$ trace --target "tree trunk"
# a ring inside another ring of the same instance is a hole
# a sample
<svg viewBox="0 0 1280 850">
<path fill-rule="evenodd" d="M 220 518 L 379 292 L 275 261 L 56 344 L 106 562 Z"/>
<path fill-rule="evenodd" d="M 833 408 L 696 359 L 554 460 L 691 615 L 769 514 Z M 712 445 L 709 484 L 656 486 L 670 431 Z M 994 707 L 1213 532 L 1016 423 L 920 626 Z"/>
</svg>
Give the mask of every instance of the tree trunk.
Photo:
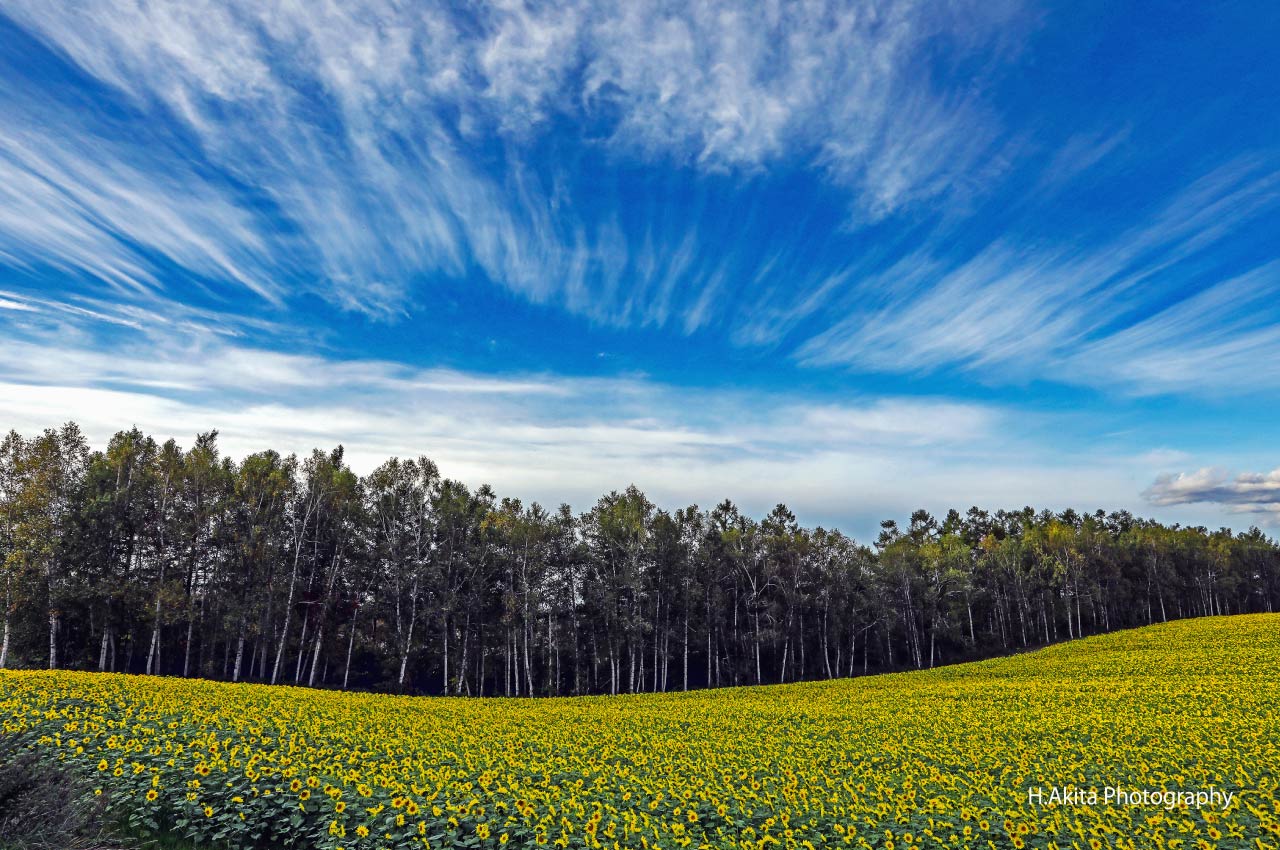
<svg viewBox="0 0 1280 850">
<path fill-rule="evenodd" d="M 656 693 L 659 689 L 659 652 L 660 648 L 659 633 L 659 623 L 661 616 L 661 595 L 659 591 L 656 595 L 654 625 L 653 669 L 653 684 L 652 691 Z"/>
<path fill-rule="evenodd" d="M 528 606 L 526 601 L 525 609 L 526 613 L 524 625 L 522 630 L 524 634 L 524 671 L 526 682 L 526 696 L 534 696 L 534 685 L 532 671 L 531 654 L 532 624 L 528 617 Z"/>
<path fill-rule="evenodd" d="M 459 696 L 462 692 L 466 683 L 470 641 L 469 642 L 471 613 L 468 608 L 464 621 L 463 640 L 459 666 L 459 675 L 458 680 L 455 684 L 454 693 Z"/>
<path fill-rule="evenodd" d="M 246 618 L 242 615 L 240 619 L 240 623 L 237 638 L 233 677 L 231 681 L 236 682 L 240 681 L 246 636 Z"/>
<path fill-rule="evenodd" d="M 151 639 L 149 646 L 145 670 L 147 675 L 158 675 L 160 646 L 159 603 L 157 600 L 157 610 L 153 624 Z"/>
<path fill-rule="evenodd" d="M 932 669 L 935 665 L 935 649 L 936 627 L 936 617 L 932 623 L 931 621 L 929 632 L 930 630 L 929 668 Z"/>
<path fill-rule="evenodd" d="M 310 672 L 308 679 L 308 687 L 314 687 L 323 638 L 324 632 L 324 625 L 322 620 L 317 629 L 313 649 Z"/>
<path fill-rule="evenodd" d="M 689 608 L 685 608 L 685 683 L 684 690 L 689 690 Z M 4 667 L 1 663 L 0 667 Z"/>
<path fill-rule="evenodd" d="M 482 620 L 479 625 L 478 634 L 478 663 L 477 686 L 478 696 L 483 696 L 484 690 L 484 685 L 486 650 L 484 638 L 484 625 Z"/>
<path fill-rule="evenodd" d="M 194 615 L 194 611 L 189 611 L 186 644 L 184 650 L 183 673 L 183 678 L 189 678 L 191 648 L 193 639 L 194 623 L 195 619 Z"/>
<path fill-rule="evenodd" d="M 355 606 L 351 621 L 349 639 L 344 672 L 342 688 L 345 692 L 348 686 L 351 662 L 358 615 L 358 606 Z"/>
<path fill-rule="evenodd" d="M 755 656 L 756 680 L 757 685 L 762 683 L 761 646 L 759 620 L 759 612 L 757 611 L 754 616 L 754 634 Z"/>
<path fill-rule="evenodd" d="M 146 665 L 146 675 L 152 675 L 158 671 L 158 662 L 160 627 L 162 593 L 166 574 L 167 560 L 161 555 L 161 567 L 153 614 L 152 633 Z"/>
<path fill-rule="evenodd" d="M 403 646 L 402 645 L 397 685 L 398 691 L 402 693 L 406 676 L 407 662 L 411 650 L 414 631 L 416 626 L 417 613 L 416 600 L 416 590 L 417 584 L 415 579 L 414 601 L 411 607 L 411 612 L 409 624 Z M 447 664 L 447 652 L 446 654 L 446 666 Z"/>
<path fill-rule="evenodd" d="M 635 684 L 636 674 L 636 653 L 633 640 L 629 638 L 627 642 L 629 664 L 628 673 L 628 690 L 633 693 L 637 690 Z"/>
<path fill-rule="evenodd" d="M 798 639 L 799 661 L 799 673 L 797 678 L 802 681 L 805 677 L 807 671 L 806 666 L 805 631 L 805 623 L 803 611 L 798 615 L 799 626 Z"/>
<path fill-rule="evenodd" d="M 12 593 L 10 576 L 6 574 L 6 581 L 4 607 L 3 637 L 0 643 L 0 670 L 6 669 L 11 637 L 11 601 Z"/>
<path fill-rule="evenodd" d="M 304 613 L 304 618 L 301 624 L 298 652 L 295 665 L 295 684 L 300 684 L 302 676 L 303 666 L 303 662 L 306 652 L 306 647 L 307 633 L 311 610 L 309 606 Z M 287 635 L 282 637 L 282 641 L 287 639 Z"/>
<path fill-rule="evenodd" d="M 448 616 L 446 612 L 443 621 L 442 652 L 442 669 L 443 673 L 442 694 L 447 695 L 449 682 L 449 641 L 450 633 Z"/>
<path fill-rule="evenodd" d="M 706 679 L 706 687 L 712 687 L 713 659 L 713 624 L 711 614 L 710 587 L 709 583 L 705 599 L 705 608 L 707 629 L 706 648 L 706 662 L 707 666 Z"/>
<path fill-rule="evenodd" d="M 49 670 L 57 669 L 58 665 L 58 635 L 60 631 L 61 617 L 61 612 L 53 608 L 49 614 Z"/>
<path fill-rule="evenodd" d="M 290 626 L 298 567 L 298 555 L 296 552 L 290 585 L 285 608 L 285 616 L 275 657 L 270 681 L 273 685 L 277 683 L 284 653 L 288 638 L 288 634 Z"/>
<path fill-rule="evenodd" d="M 100 650 L 98 664 L 98 671 L 103 673 L 106 669 L 110 629 L 108 625 L 104 624 L 102 636 L 100 644 Z"/>
<path fill-rule="evenodd" d="M 272 685 L 277 682 L 283 657 L 288 639 L 299 568 L 301 548 L 305 537 L 311 513 L 316 507 L 312 500 L 308 499 L 301 529 L 295 539 L 295 554 L 292 567 L 290 584 L 285 609 L 285 617 L 276 654 L 271 680 Z M 303 634 L 305 637 L 305 616 L 304 618 Z M 295 683 L 300 676 L 300 672 L 295 677 Z M 314 576 L 314 562 L 311 575 Z"/>
</svg>

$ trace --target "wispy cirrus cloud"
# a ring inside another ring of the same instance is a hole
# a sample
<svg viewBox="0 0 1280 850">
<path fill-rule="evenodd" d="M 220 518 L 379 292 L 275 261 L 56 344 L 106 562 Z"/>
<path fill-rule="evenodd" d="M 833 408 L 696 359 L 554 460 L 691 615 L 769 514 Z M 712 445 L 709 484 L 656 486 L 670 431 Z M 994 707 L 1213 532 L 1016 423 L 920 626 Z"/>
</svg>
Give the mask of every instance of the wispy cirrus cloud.
<svg viewBox="0 0 1280 850">
<path fill-rule="evenodd" d="M 662 229 L 626 227 L 581 211 L 573 178 L 529 152 L 568 125 L 588 155 L 664 163 L 683 170 L 748 174 L 780 162 L 797 163 L 851 192 L 851 203 L 873 219 L 949 193 L 997 133 L 998 118 L 977 99 L 942 91 L 928 73 L 930 56 L 998 51 L 1009 41 L 1017 4 L 793 3 L 750 10 L 733 3 L 497 3 L 472 6 L 372 2 L 299 6 L 200 2 L 48 4 L 11 0 L 4 13 L 120 101 L 124 119 L 85 114 L 76 102 L 26 95 L 16 83 L 0 88 L 7 109 L 21 126 L 1 139 L 11 212 L 0 224 L 0 252 L 23 264 L 43 262 L 133 288 L 172 289 L 173 265 L 216 287 L 229 282 L 276 302 L 289 290 L 315 290 L 347 309 L 393 318 L 408 309 L 414 282 L 435 274 L 464 279 L 472 270 L 535 301 L 552 301 L 601 322 L 672 322 L 687 334 L 711 322 L 718 280 L 755 272 L 750 259 L 716 262 L 719 245 L 699 244 L 690 262 L 684 239 L 700 230 L 697 217 L 681 216 Z M 170 129 L 143 134 L 144 145 L 125 146 L 138 128 L 160 124 Z"/>
<path fill-rule="evenodd" d="M 759 166 L 788 154 L 812 155 L 833 179 L 856 188 L 863 212 L 882 216 L 915 201 L 944 194 L 995 139 L 1000 121 L 976 100 L 936 90 L 924 75 L 925 53 L 940 42 L 953 50 L 991 49 L 1012 32 L 1017 4 L 824 3 L 806 2 L 752 8 L 736 4 L 616 4 L 591 20 L 583 88 L 588 103 L 614 106 L 621 116 L 611 135 L 620 144 L 676 155 L 684 154 L 709 167 Z"/>
<path fill-rule="evenodd" d="M 1071 355 L 1066 365 L 1083 382 L 1108 382 L 1136 394 L 1191 392 L 1199 394 L 1229 394 L 1245 389 L 1264 393 L 1280 387 L 1280 374 L 1262 365 L 1280 361 L 1280 262 L 1272 262 L 1232 279 L 1215 284 L 1159 312 L 1087 344 Z"/>
<path fill-rule="evenodd" d="M 280 304 L 282 291 L 265 270 L 266 245 L 256 232 L 254 216 L 194 176 L 187 164 L 170 160 L 161 171 L 152 160 L 144 168 L 128 161 L 133 157 L 98 140 L 92 143 L 48 139 L 46 129 L 10 120 L 0 130 L 0 256 L 21 267 L 54 266 L 65 272 L 88 274 L 123 292 L 137 294 L 160 289 L 162 272 L 145 255 L 159 255 L 195 275 L 245 287 L 269 303 Z"/>
<path fill-rule="evenodd" d="M 1280 290 L 1280 274 L 1271 262 L 1238 277 L 1214 280 L 1211 253 L 1237 230 L 1280 208 L 1280 168 L 1250 157 L 1224 166 L 1194 181 L 1117 237 L 1083 248 L 1031 247 L 1003 238 L 958 261 L 926 247 L 861 280 L 845 298 L 849 313 L 800 344 L 796 356 L 805 365 L 855 367 L 888 372 L 954 370 L 971 372 L 995 382 L 1053 375 L 1064 382 L 1126 387 L 1141 392 L 1236 390 L 1260 380 L 1247 369 L 1248 358 L 1279 354 L 1274 293 Z M 1198 261 L 1185 270 L 1176 267 L 1186 260 Z"/>
<path fill-rule="evenodd" d="M 1193 156 L 1150 133 L 1139 110 L 1082 121 L 1076 111 L 1052 127 L 1038 100 L 1001 85 L 1036 72 L 1018 64 L 1048 13 L 1021 2 L 701 2 L 266 3 L 161 0 L 64 4 L 0 0 L 0 366 L 7 370 L 8 414 L 30 427 L 92 408 L 100 431 L 131 415 L 161 433 L 220 424 L 239 448 L 356 439 L 373 454 L 430 450 L 468 477 L 522 479 L 552 493 L 557 470 L 586 489 L 648 469 L 673 493 L 695 478 L 702 493 L 765 492 L 778 480 L 812 502 L 905 501 L 925 488 L 959 502 L 983 500 L 972 481 L 991 481 L 992 503 L 1140 492 L 1159 466 L 1148 459 L 1122 463 L 1124 477 L 1078 455 L 1079 474 L 1057 463 L 1043 440 L 1012 459 L 989 447 L 1022 440 L 1020 425 L 982 391 L 1007 401 L 1028 384 L 1084 385 L 1136 406 L 1153 393 L 1241 395 L 1279 388 L 1272 373 L 1255 365 L 1280 358 L 1275 248 L 1258 229 L 1280 207 L 1280 172 L 1271 148 L 1248 155 L 1228 145 Z M 600 371 L 550 356 L 566 327 L 608 347 L 650 347 L 607 378 L 573 377 Z M 545 339 L 487 359 L 488 376 L 449 349 L 460 337 L 517 336 L 554 313 Z M 1104 184 L 1163 152 L 1179 163 L 1108 193 Z M 722 383 L 682 388 L 681 362 Z M 811 380 L 832 395 L 776 389 Z"/>
</svg>

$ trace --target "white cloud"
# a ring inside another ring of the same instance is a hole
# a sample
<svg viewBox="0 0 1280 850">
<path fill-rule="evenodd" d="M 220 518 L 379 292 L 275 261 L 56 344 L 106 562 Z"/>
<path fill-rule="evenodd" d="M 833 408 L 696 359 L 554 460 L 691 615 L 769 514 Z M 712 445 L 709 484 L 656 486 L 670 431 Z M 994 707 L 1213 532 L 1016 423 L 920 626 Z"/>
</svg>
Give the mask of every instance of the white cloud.
<svg viewBox="0 0 1280 850">
<path fill-rule="evenodd" d="M 0 377 L 0 422 L 28 433 L 74 418 L 98 446 L 117 430 L 135 425 L 156 436 L 188 443 L 197 432 L 218 428 L 223 449 L 235 458 L 268 447 L 299 453 L 343 443 L 350 462 L 363 473 L 390 456 L 430 455 L 448 475 L 472 484 L 492 483 L 504 494 L 585 508 L 602 494 L 634 482 L 668 508 L 694 502 L 708 506 L 728 496 L 757 514 L 784 500 L 808 522 L 837 522 L 847 529 L 869 535 L 878 519 L 925 505 L 939 512 L 952 505 L 1093 504 L 1101 492 L 1136 492 L 1113 464 L 1050 467 L 1012 446 L 1008 433 L 997 438 L 984 429 L 1008 424 L 1002 411 L 951 403 L 875 398 L 839 406 L 810 407 L 791 399 L 754 394 L 738 397 L 716 390 L 684 391 L 658 385 L 620 386 L 607 382 L 568 383 L 565 396 L 512 392 L 486 396 L 436 391 L 357 393 L 308 390 L 279 393 L 279 399 L 193 395 L 135 380 L 127 387 L 22 383 Z M 705 416 L 708 407 L 736 413 L 730 418 Z"/>
<path fill-rule="evenodd" d="M 852 189 L 858 206 L 874 216 L 947 193 L 993 133 L 995 120 L 970 100 L 934 90 L 926 60 L 939 53 L 997 51 L 1012 31 L 1010 7 L 990 3 L 768 2 L 752 8 L 717 0 L 694 3 L 494 2 L 459 8 L 449 4 L 183 2 L 54 4 L 13 0 L 5 13 L 103 83 L 125 92 L 136 115 L 127 122 L 84 113 L 77 105 L 0 84 L 9 131 L 0 141 L 7 213 L 0 221 L 0 252 L 23 264 L 51 263 L 126 287 L 160 288 L 155 254 L 200 277 L 234 281 L 274 300 L 289 286 L 312 288 L 346 308 L 392 318 L 404 310 L 412 280 L 433 273 L 462 278 L 472 266 L 513 291 L 609 322 L 678 320 L 686 334 L 709 324 L 720 268 L 679 258 L 685 233 L 657 234 L 659 259 L 635 288 L 653 292 L 647 303 L 616 283 L 641 248 L 603 222 L 581 220 L 561 203 L 554 164 L 531 172 L 521 159 L 522 144 L 558 122 L 577 125 L 620 156 L 640 155 L 712 170 L 752 170 L 785 159 L 818 168 Z"/>
<path fill-rule="evenodd" d="M 280 303 L 280 289 L 263 274 L 264 248 L 250 214 L 197 179 L 183 162 L 166 162 L 167 171 L 143 170 L 127 162 L 127 154 L 100 141 L 76 137 L 76 128 L 66 128 L 52 140 L 44 127 L 25 126 L 11 116 L 0 127 L 0 246 L 10 260 L 26 267 L 48 263 L 68 272 L 86 272 L 123 290 L 143 291 L 164 289 L 156 270 L 141 257 L 135 245 L 160 254 L 194 274 L 243 286 L 270 302 Z"/>
<path fill-rule="evenodd" d="M 748 6 L 727 2 L 701 2 L 690 4 L 613 3 L 588 23 L 584 98 L 617 108 L 621 116 L 613 138 L 624 145 L 690 157 L 706 167 L 757 167 L 785 154 L 813 155 L 837 181 L 856 187 L 864 213 L 884 215 L 912 202 L 943 195 L 994 140 L 1000 122 L 970 99 L 952 97 L 930 85 L 926 68 L 929 47 L 965 51 L 979 43 L 989 51 L 1002 35 L 1014 31 L 1008 8 L 994 4 L 848 3 L 802 2 Z"/>
<path fill-rule="evenodd" d="M 194 329 L 173 336 L 150 326 L 114 334 L 109 354 L 83 328 L 98 320 L 77 314 L 0 347 L 0 427 L 30 432 L 75 419 L 98 446 L 120 429 L 135 425 L 159 438 L 188 443 L 196 433 L 217 428 L 225 451 L 235 458 L 268 447 L 299 453 L 343 443 L 351 463 L 365 473 L 390 456 L 430 455 L 450 475 L 471 484 L 492 483 L 504 494 L 585 508 L 603 493 L 635 482 L 663 505 L 712 504 L 728 496 L 756 514 L 783 500 L 809 523 L 835 524 L 865 537 L 873 534 L 878 520 L 922 506 L 939 512 L 967 505 L 1142 508 L 1137 492 L 1169 455 L 1136 458 L 1103 443 L 1075 452 L 1063 448 L 1061 420 L 1032 411 L 939 398 L 868 395 L 818 401 L 793 393 L 668 385 L 641 377 L 577 378 L 543 374 L 492 375 L 251 349 L 232 336 Z"/>
<path fill-rule="evenodd" d="M 1280 520 L 1280 467 L 1268 473 L 1242 473 L 1233 477 L 1224 469 L 1206 467 L 1191 473 L 1161 474 L 1143 494 L 1150 503 L 1162 506 L 1207 503 L 1221 506 L 1232 512 L 1268 514 L 1275 520 Z"/>
<path fill-rule="evenodd" d="M 1275 369 L 1259 368 L 1261 364 L 1280 362 L 1280 262 L 1271 263 L 1208 288 L 1130 326 L 1088 344 L 1070 356 L 1069 367 L 1078 380 L 1090 380 L 1117 384 L 1136 394 L 1170 392 L 1231 393 L 1243 390 L 1259 391 L 1280 389 L 1280 376 Z"/>
<path fill-rule="evenodd" d="M 529 152 L 570 127 L 569 152 L 609 163 L 657 162 L 676 184 L 695 170 L 746 178 L 776 166 L 810 169 L 848 194 L 861 219 L 944 208 L 1000 173 L 1021 142 L 981 93 L 1028 26 L 1019 2 L 700 2 L 425 3 L 107 2 L 66 4 L 10 0 L 5 13 L 97 81 L 124 94 L 91 111 L 62 92 L 0 79 L 0 264 L 92 276 L 114 287 L 114 304 L 7 294 L 0 309 L 48 324 L 86 310 L 123 328 L 148 328 L 157 312 L 176 327 L 236 336 L 237 321 L 178 307 L 192 290 L 214 303 L 245 287 L 270 304 L 289 306 L 300 292 L 317 293 L 344 308 L 391 320 L 412 312 L 421 281 L 481 275 L 532 301 L 560 306 L 603 325 L 666 327 L 678 333 L 724 333 L 735 345 L 780 347 L 806 364 L 898 373 L 961 369 L 992 383 L 1046 377 L 1139 392 L 1246 388 L 1270 381 L 1250 364 L 1280 353 L 1275 312 L 1260 295 L 1276 285 L 1259 270 L 1249 286 L 1223 282 L 1205 262 L 1191 281 L 1174 265 L 1204 258 L 1237 228 L 1276 211 L 1280 173 L 1263 160 L 1239 160 L 1211 172 L 1109 239 L 1035 242 L 1016 232 L 960 257 L 948 229 L 924 230 L 905 256 L 878 244 L 863 256 L 835 257 L 812 247 L 831 234 L 806 234 L 804 221 L 783 221 L 769 246 L 704 212 L 705 200 L 649 184 L 661 215 L 632 211 L 600 185 L 586 206 L 556 159 L 562 150 Z M 315 358 L 260 355 L 250 364 L 202 340 L 171 365 L 123 352 L 101 380 L 128 387 L 235 390 L 233 376 L 250 371 L 295 389 L 323 366 Z M 1083 131 L 1049 159 L 1044 185 L 1058 186 L 1102 162 L 1127 139 L 1126 129 Z M 442 379 L 392 364 L 362 365 L 333 379 L 398 391 Z M 966 84 L 948 88 L 929 69 L 938 56 L 965 60 Z M 93 369 L 61 351 L 29 370 Z M 223 366 L 215 375 L 184 365 L 206 356 Z M 1143 312 L 1176 301 L 1154 318 Z"/>
<path fill-rule="evenodd" d="M 1025 248 L 998 240 L 960 263 L 947 262 L 929 245 L 882 271 L 865 277 L 845 296 L 846 314 L 799 345 L 796 356 L 803 364 L 848 366 L 885 372 L 928 371 L 950 368 L 971 371 L 993 382 L 1048 376 L 1064 382 L 1123 387 L 1140 392 L 1219 389 L 1234 391 L 1271 381 L 1248 368 L 1250 361 L 1280 353 L 1274 292 L 1280 291 L 1280 272 L 1272 263 L 1236 279 L 1199 284 L 1199 293 L 1178 301 L 1177 289 L 1196 286 L 1169 272 L 1181 259 L 1200 259 L 1234 231 L 1280 206 L 1280 172 L 1256 161 L 1241 160 L 1222 167 L 1185 187 L 1119 236 L 1090 248 Z"/>
</svg>

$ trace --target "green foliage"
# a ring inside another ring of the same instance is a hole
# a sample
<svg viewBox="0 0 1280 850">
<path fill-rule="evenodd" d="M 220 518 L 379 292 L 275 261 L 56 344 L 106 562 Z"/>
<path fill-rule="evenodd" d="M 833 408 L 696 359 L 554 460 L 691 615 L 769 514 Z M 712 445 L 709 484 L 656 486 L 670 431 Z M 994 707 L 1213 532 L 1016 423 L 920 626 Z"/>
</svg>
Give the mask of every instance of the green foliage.
<svg viewBox="0 0 1280 850">
<path fill-rule="evenodd" d="M 411 848 L 610 848 L 927 847 L 1051 848 L 1103 844 L 1110 847 L 1266 847 L 1280 833 L 1274 756 L 1276 687 L 1280 682 L 1280 616 L 1272 614 L 1183 621 L 1101 635 L 1015 656 L 904 674 L 692 693 L 540 700 L 415 698 L 165 678 L 44 671 L 0 671 L 0 730 L 31 737 L 56 765 L 79 765 L 112 800 L 110 810 L 141 831 L 154 831 L 239 850 L 407 850 Z M 1231 793 L 1210 805 L 1057 804 L 1032 798 L 1031 789 L 1106 789 Z"/>
<path fill-rule="evenodd" d="M 95 795 L 89 777 L 84 773 L 60 764 L 35 747 L 35 735 L 0 734 L 0 850 L 107 850 L 124 846 L 112 837 L 111 820 L 106 811 L 106 797 Z"/>
<path fill-rule="evenodd" d="M 76 426 L 69 425 L 27 438 L 12 432 L 0 445 L 0 549 L 5 641 L 0 666 L 48 666 L 405 692 L 520 696 L 665 690 L 839 677 L 985 657 L 1114 629 L 1187 617 L 1273 610 L 1280 604 L 1280 547 L 1262 533 L 1165 526 L 1124 513 L 952 510 L 943 518 L 916 510 L 904 526 L 887 520 L 874 546 L 862 545 L 834 529 L 805 529 L 784 504 L 757 521 L 728 499 L 711 508 L 661 509 L 635 486 L 607 494 L 581 515 L 563 504 L 554 511 L 443 477 L 430 459 L 390 460 L 362 478 L 349 467 L 342 446 L 300 458 L 263 450 L 238 461 L 220 456 L 216 432 L 201 433 L 188 451 L 131 429 L 114 435 L 103 452 L 90 452 Z"/>
</svg>

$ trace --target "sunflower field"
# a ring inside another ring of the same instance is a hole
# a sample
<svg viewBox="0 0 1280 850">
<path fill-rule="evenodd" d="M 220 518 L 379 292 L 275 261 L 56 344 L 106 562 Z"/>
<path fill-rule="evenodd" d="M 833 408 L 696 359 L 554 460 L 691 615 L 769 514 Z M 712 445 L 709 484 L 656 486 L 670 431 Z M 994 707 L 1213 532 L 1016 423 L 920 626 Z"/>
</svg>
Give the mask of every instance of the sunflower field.
<svg viewBox="0 0 1280 850">
<path fill-rule="evenodd" d="M 94 786 L 136 827 L 183 835 L 212 847 L 419 848 L 530 846 L 609 848 L 765 848 L 1068 847 L 1277 847 L 1280 839 L 1280 614 L 1182 621 L 1086 639 L 1018 656 L 927 671 L 838 681 L 658 695 L 548 699 L 412 698 L 150 677 L 35 671 L 0 672 L 0 720 L 4 733 L 95 777 Z M 1035 802 L 1030 788 L 1231 790 L 1228 805 L 1138 805 Z"/>
</svg>

